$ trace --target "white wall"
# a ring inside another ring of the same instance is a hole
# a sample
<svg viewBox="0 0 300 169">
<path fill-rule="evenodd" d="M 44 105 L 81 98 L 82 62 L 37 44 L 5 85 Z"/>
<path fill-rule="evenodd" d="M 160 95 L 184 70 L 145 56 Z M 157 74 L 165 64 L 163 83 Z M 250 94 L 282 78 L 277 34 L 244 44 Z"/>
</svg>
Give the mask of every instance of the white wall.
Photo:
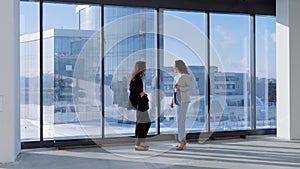
<svg viewBox="0 0 300 169">
<path fill-rule="evenodd" d="M 0 49 L 1 53 L 0 58 L 0 163 L 13 162 L 16 158 L 20 151 L 20 120 L 19 97 L 19 40 L 19 0 L 0 0 L 0 21 L 1 25 L 0 38 Z"/>
<path fill-rule="evenodd" d="M 300 92 L 299 88 L 300 84 L 300 77 L 298 72 L 300 71 L 300 46 L 299 48 L 300 40 L 300 18 L 299 20 L 300 12 L 300 0 L 276 0 L 276 47 L 277 79 L 277 137 L 290 140 L 293 139 L 300 139 L 300 105 L 299 100 Z"/>
</svg>

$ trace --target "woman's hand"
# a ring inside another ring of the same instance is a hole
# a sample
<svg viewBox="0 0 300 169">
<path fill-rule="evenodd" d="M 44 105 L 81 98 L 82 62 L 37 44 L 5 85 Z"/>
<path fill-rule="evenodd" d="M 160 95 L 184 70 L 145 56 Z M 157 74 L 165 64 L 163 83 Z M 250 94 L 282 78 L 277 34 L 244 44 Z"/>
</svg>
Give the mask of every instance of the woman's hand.
<svg viewBox="0 0 300 169">
<path fill-rule="evenodd" d="M 173 108 L 174 107 L 174 103 L 173 98 L 170 104 L 170 108 Z"/>
<path fill-rule="evenodd" d="M 180 85 L 179 87 L 178 83 L 175 84 L 175 89 L 180 90 Z"/>
<path fill-rule="evenodd" d="M 140 95 L 140 97 L 143 97 L 146 93 L 145 92 L 141 92 Z"/>
</svg>

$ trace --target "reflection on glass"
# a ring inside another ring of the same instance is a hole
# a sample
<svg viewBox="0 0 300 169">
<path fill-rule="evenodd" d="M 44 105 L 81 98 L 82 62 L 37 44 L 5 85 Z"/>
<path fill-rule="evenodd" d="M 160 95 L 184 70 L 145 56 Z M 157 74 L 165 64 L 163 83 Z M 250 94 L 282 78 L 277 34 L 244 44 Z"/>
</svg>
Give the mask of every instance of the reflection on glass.
<svg viewBox="0 0 300 169">
<path fill-rule="evenodd" d="M 100 11 L 100 7 L 96 6 L 69 5 L 44 3 L 43 57 L 43 89 L 44 93 L 43 97 L 44 125 L 44 138 L 57 140 L 62 139 L 89 138 L 100 137 L 101 131 L 101 124 L 100 83 L 101 81 L 99 77 L 100 63 L 100 33 L 99 29 Z"/>
<path fill-rule="evenodd" d="M 32 2 L 21 2 L 20 5 L 20 44 L 20 99 L 21 131 L 21 141 L 36 141 L 40 140 L 40 85 L 39 56 L 39 33 L 37 32 L 39 27 L 39 7 L 38 3 Z"/>
<path fill-rule="evenodd" d="M 206 65 L 207 55 L 207 42 L 205 13 L 196 12 L 163 10 L 163 24 L 161 32 L 163 32 L 163 43 L 162 47 L 163 49 L 160 63 L 161 77 L 160 89 L 163 94 L 163 100 L 161 103 L 161 118 L 160 128 L 162 134 L 172 134 L 177 133 L 177 106 L 170 108 L 171 99 L 173 98 L 174 84 L 174 79 L 175 73 L 173 69 L 176 60 L 182 60 L 187 64 L 189 72 L 193 80 L 193 89 L 190 91 L 191 101 L 188 108 L 186 118 L 186 132 L 189 133 L 207 131 L 206 126 L 206 118 L 207 114 L 205 108 L 206 83 L 207 69 Z"/>
<path fill-rule="evenodd" d="M 250 107 L 251 103 L 250 76 L 250 17 L 246 15 L 210 14 L 210 42 L 207 41 L 207 27 L 206 14 L 199 12 L 163 10 L 163 14 L 159 21 L 161 31 L 157 29 L 156 11 L 152 9 L 104 6 L 104 60 L 101 59 L 101 6 L 44 3 L 43 40 L 43 93 L 44 139 L 49 140 L 81 138 L 102 138 L 102 102 L 104 106 L 104 137 L 114 137 L 133 136 L 135 127 L 135 111 L 127 110 L 129 79 L 134 63 L 139 60 L 146 61 L 147 69 L 144 86 L 150 100 L 150 114 L 152 122 L 149 134 L 157 134 L 157 126 L 160 125 L 161 134 L 177 134 L 176 111 L 170 108 L 169 104 L 173 94 L 174 61 L 180 59 L 185 61 L 193 78 L 193 89 L 190 94 L 192 99 L 187 116 L 187 133 L 208 131 L 208 111 L 210 112 L 210 131 L 221 131 L 250 129 L 251 119 Z M 20 15 L 21 22 L 20 26 L 21 76 L 20 81 L 21 93 L 21 141 L 34 141 L 39 140 L 40 124 L 40 89 L 39 82 L 40 76 L 39 25 L 39 4 L 34 2 L 21 2 Z M 256 122 L 257 128 L 276 128 L 276 121 L 275 34 L 275 17 L 257 16 L 256 21 L 256 99 Z M 210 95 L 207 97 L 207 73 L 208 43 L 211 44 L 209 53 L 211 67 L 209 67 Z M 162 51 L 157 51 L 157 32 L 162 34 L 159 49 Z M 206 109 L 206 100 L 210 96 L 210 109 Z M 100 77 L 102 73 L 101 62 L 104 61 L 104 77 Z M 159 56 L 159 63 L 157 59 L 157 52 Z M 156 124 L 159 118 L 160 124 Z"/>
<path fill-rule="evenodd" d="M 210 34 L 212 46 L 210 53 L 211 62 L 210 75 L 210 91 L 211 95 L 210 112 L 210 126 L 211 132 L 216 131 L 242 130 L 249 129 L 251 125 L 250 100 L 250 71 L 250 16 L 246 15 L 215 14 L 214 14 L 210 14 Z M 217 64 L 219 60 L 221 64 Z"/>
<path fill-rule="evenodd" d="M 257 16 L 256 19 L 256 76 L 257 74 L 256 81 L 256 97 L 259 99 L 260 105 L 257 105 L 256 112 L 256 128 L 276 128 L 276 29 L 275 31 L 276 25 L 276 18 L 272 16 Z"/>
<path fill-rule="evenodd" d="M 135 128 L 136 114 L 134 110 L 127 110 L 130 74 L 136 61 L 146 61 L 147 70 L 144 79 L 144 84 L 145 90 L 149 97 L 151 106 L 149 112 L 151 116 L 152 124 L 148 134 L 156 134 L 156 111 L 154 111 L 156 99 L 151 83 L 157 74 L 156 63 L 156 23 L 155 10 L 151 9 L 105 6 L 104 11 L 104 39 L 105 43 L 104 58 L 104 83 L 105 125 L 105 137 L 116 137 L 133 136 L 135 132 Z"/>
</svg>

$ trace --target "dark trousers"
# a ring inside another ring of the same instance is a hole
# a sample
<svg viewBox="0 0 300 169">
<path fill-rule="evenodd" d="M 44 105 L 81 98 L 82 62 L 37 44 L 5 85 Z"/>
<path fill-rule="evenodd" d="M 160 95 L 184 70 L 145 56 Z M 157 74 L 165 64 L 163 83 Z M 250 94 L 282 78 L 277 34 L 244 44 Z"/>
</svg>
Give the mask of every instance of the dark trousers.
<svg viewBox="0 0 300 169">
<path fill-rule="evenodd" d="M 151 125 L 151 122 L 149 116 L 148 111 L 138 111 L 136 112 L 136 116 L 137 122 L 136 120 L 135 137 L 137 138 L 136 141 L 136 145 L 140 145 L 143 141 L 144 143 L 147 136 L 149 129 Z"/>
</svg>

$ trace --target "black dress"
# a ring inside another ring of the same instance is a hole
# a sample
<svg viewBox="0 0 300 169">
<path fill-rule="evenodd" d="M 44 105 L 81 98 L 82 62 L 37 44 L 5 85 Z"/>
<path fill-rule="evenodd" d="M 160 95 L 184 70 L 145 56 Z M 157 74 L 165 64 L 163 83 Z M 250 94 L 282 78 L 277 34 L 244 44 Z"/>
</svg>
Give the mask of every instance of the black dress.
<svg viewBox="0 0 300 169">
<path fill-rule="evenodd" d="M 145 137 L 146 139 L 151 123 L 150 119 L 147 109 L 148 111 L 148 109 L 144 107 L 144 109 L 139 107 L 138 105 L 141 105 L 140 102 L 143 102 L 143 104 L 147 104 L 148 106 L 148 100 L 147 95 L 143 95 L 144 98 L 143 99 L 140 95 L 141 92 L 143 92 L 143 83 L 142 79 L 141 74 L 138 74 L 130 84 L 130 94 L 129 98 L 131 102 L 133 107 L 137 108 L 136 115 L 136 120 L 135 137 L 137 138 L 136 143 L 136 145 L 140 145 L 141 143 L 145 142 Z"/>
</svg>

